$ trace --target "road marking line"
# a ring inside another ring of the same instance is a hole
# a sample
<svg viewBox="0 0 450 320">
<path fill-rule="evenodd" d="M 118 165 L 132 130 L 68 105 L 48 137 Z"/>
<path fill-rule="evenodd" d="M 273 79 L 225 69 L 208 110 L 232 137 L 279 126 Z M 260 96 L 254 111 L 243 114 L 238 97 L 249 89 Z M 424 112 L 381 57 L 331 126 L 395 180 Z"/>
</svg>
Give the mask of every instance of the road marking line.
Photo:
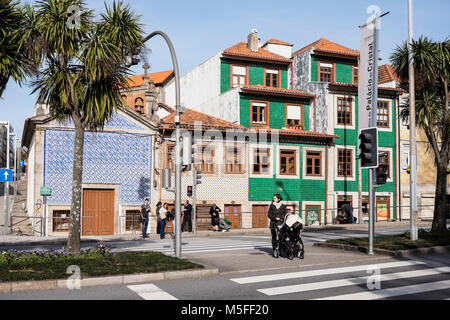
<svg viewBox="0 0 450 320">
<path fill-rule="evenodd" d="M 160 288 L 153 284 L 143 284 L 139 285 L 130 285 L 126 287 L 128 288 L 136 293 L 144 299 L 147 300 L 178 300 L 177 298 L 162 290 Z"/>
<path fill-rule="evenodd" d="M 315 299 L 316 300 L 370 300 L 379 299 L 398 296 L 403 295 L 409 295 L 419 293 L 442 290 L 450 288 L 450 280 L 441 281 L 400 287 L 387 289 L 370 291 L 351 294 L 334 296 L 325 298 Z"/>
<path fill-rule="evenodd" d="M 344 279 L 329 281 L 325 281 L 321 282 L 287 286 L 259 289 L 257 291 L 270 296 L 277 295 L 294 293 L 333 288 L 356 285 L 366 283 L 368 278 L 370 275 L 362 277 Z M 380 275 L 380 281 L 386 281 L 433 275 L 438 275 L 444 273 L 450 273 L 450 267 L 444 267 L 440 268 L 428 269 L 400 272 Z"/>
<path fill-rule="evenodd" d="M 280 274 L 257 276 L 239 278 L 229 279 L 239 284 L 243 284 L 281 280 L 310 277 L 316 276 L 336 274 L 343 273 L 360 271 L 364 271 L 371 267 L 390 268 L 396 267 L 411 266 L 415 265 L 426 264 L 423 262 L 411 260 L 407 261 L 393 262 L 386 263 L 365 265 L 346 267 L 316 270 L 296 272 Z"/>
</svg>

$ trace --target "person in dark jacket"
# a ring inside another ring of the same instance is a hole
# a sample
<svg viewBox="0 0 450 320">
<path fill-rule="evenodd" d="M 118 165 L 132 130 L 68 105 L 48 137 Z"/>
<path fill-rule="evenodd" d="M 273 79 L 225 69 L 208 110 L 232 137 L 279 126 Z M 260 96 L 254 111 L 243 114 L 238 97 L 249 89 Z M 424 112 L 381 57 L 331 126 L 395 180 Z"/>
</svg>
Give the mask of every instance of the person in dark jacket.
<svg viewBox="0 0 450 320">
<path fill-rule="evenodd" d="M 141 206 L 141 215 L 140 219 L 142 222 L 142 237 L 144 238 L 148 238 L 147 230 L 148 226 L 149 219 L 149 215 L 151 211 L 151 209 L 149 203 L 149 199 L 145 199 L 145 203 Z"/>
<path fill-rule="evenodd" d="M 160 220 L 159 216 L 159 212 L 162 206 L 162 203 L 160 202 L 158 202 L 156 206 L 156 210 L 155 213 L 156 211 L 157 221 L 157 226 L 156 233 L 159 234 L 160 234 L 161 221 Z"/>
<path fill-rule="evenodd" d="M 275 194 L 273 198 L 272 204 L 269 206 L 268 217 L 270 220 L 270 226 L 272 238 L 272 244 L 274 250 L 277 239 L 277 232 L 275 228 L 279 225 L 282 224 L 284 218 L 287 212 L 286 207 L 282 202 L 282 198 L 280 194 Z"/>
<path fill-rule="evenodd" d="M 221 209 L 215 205 L 214 203 L 210 209 L 211 220 L 211 224 L 213 227 L 214 231 L 218 231 L 219 229 L 219 225 L 220 217 L 219 213 L 221 212 Z"/>
<path fill-rule="evenodd" d="M 188 225 L 188 231 L 191 232 L 192 232 L 192 217 L 191 219 L 192 205 L 188 202 L 190 201 L 186 200 L 184 206 L 184 212 L 182 225 L 181 229 L 182 231 L 182 233 L 185 228 L 186 224 Z"/>
<path fill-rule="evenodd" d="M 349 219 L 349 223 L 354 225 L 355 221 L 353 214 L 353 208 L 350 204 L 346 203 L 344 203 L 341 208 L 346 214 Z"/>
</svg>

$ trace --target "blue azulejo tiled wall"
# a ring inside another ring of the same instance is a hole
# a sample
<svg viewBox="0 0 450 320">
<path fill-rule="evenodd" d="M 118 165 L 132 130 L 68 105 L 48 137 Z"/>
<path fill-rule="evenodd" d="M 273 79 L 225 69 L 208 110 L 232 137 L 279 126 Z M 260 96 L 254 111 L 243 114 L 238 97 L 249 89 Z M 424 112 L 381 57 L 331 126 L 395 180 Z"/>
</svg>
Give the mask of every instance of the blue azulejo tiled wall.
<svg viewBox="0 0 450 320">
<path fill-rule="evenodd" d="M 146 197 L 150 199 L 151 187 L 151 161 L 152 141 L 150 135 L 133 134 L 110 132 L 98 132 L 94 134 L 87 132 L 85 134 L 83 166 L 83 183 L 119 184 L 119 204 L 141 204 Z M 72 193 L 72 173 L 75 131 L 71 130 L 52 130 L 45 131 L 45 150 L 44 185 L 52 187 L 52 196 L 47 198 L 47 204 L 70 204 Z"/>
</svg>

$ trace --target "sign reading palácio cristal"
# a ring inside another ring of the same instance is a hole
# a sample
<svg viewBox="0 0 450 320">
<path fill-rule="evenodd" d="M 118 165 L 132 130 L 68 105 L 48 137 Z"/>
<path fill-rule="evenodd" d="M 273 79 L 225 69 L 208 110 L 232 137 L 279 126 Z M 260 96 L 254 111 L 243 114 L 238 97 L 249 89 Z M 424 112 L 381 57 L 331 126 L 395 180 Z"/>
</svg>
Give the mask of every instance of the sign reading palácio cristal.
<svg viewBox="0 0 450 320">
<path fill-rule="evenodd" d="M 377 47 L 375 43 L 376 39 L 375 31 L 375 19 L 361 27 L 360 59 L 360 69 L 358 92 L 358 124 L 359 130 L 371 127 L 373 112 L 374 95 L 377 87 L 376 85 L 375 72 L 377 65 L 377 56 L 375 49 Z"/>
</svg>

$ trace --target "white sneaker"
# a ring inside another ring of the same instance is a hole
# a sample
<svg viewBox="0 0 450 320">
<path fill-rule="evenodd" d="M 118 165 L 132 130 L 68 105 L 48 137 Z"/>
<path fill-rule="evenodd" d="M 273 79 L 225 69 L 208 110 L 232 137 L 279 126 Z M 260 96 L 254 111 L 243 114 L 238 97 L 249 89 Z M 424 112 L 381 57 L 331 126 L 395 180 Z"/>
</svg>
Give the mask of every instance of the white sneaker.
<svg viewBox="0 0 450 320">
<path fill-rule="evenodd" d="M 221 230 L 221 232 L 226 232 L 226 230 Z"/>
</svg>

